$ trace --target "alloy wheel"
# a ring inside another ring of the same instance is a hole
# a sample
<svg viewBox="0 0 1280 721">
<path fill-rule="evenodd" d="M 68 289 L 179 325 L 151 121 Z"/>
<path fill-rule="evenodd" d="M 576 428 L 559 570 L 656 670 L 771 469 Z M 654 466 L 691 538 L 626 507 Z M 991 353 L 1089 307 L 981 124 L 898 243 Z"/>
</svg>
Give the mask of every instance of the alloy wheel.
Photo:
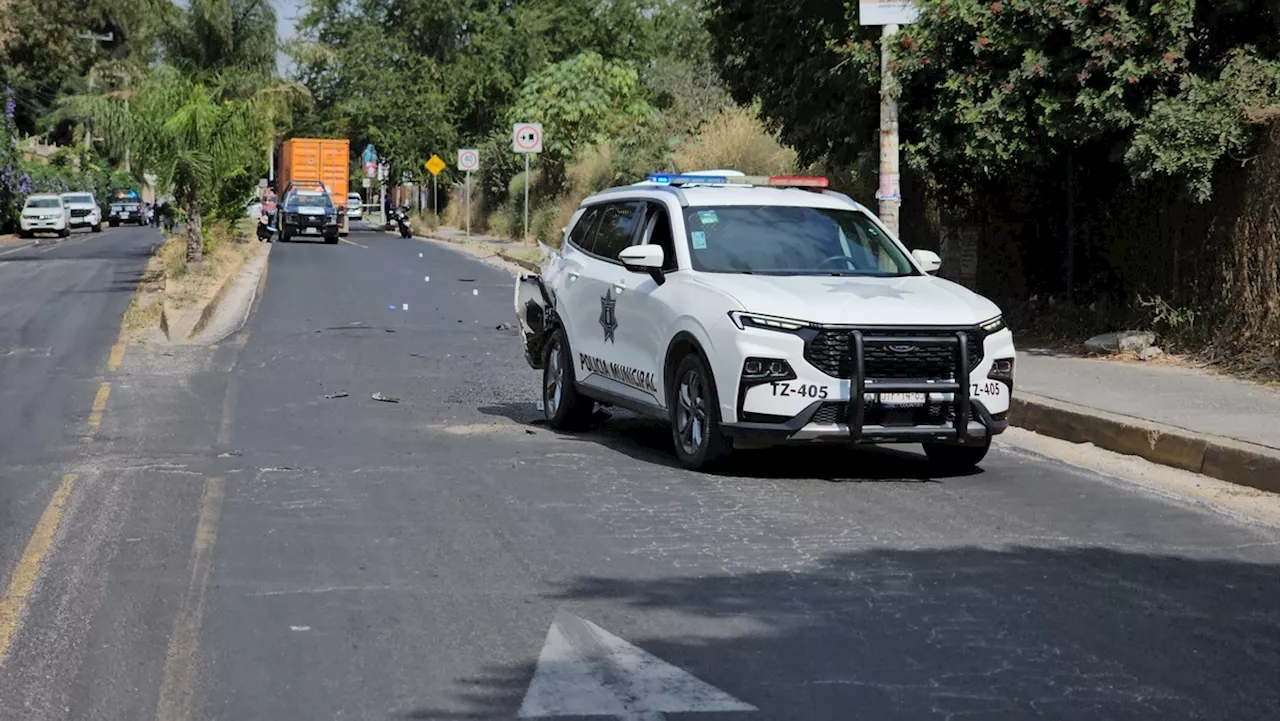
<svg viewBox="0 0 1280 721">
<path fill-rule="evenodd" d="M 549 356 L 548 365 L 544 380 L 544 405 L 549 416 L 554 416 L 560 406 L 561 402 L 564 383 L 564 366 L 561 361 L 560 343 L 556 343 L 552 346 Z"/>
<path fill-rule="evenodd" d="M 681 380 L 678 393 L 677 433 L 681 447 L 685 454 L 691 456 L 696 455 L 704 444 L 707 421 L 707 405 L 704 381 L 696 370 L 689 370 Z"/>
</svg>

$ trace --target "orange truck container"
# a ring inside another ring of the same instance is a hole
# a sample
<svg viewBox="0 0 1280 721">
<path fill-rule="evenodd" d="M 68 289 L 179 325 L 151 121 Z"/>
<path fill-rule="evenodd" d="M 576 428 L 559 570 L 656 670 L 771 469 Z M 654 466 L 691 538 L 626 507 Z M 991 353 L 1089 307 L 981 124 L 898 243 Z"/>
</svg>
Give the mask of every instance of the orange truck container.
<svg viewBox="0 0 1280 721">
<path fill-rule="evenodd" d="M 345 139 L 293 138 L 285 141 L 281 150 L 278 178 L 281 193 L 292 183 L 321 182 L 328 191 L 334 204 L 340 209 L 340 233 L 344 235 L 349 231 L 346 209 L 348 201 L 350 170 L 349 140 Z"/>
</svg>

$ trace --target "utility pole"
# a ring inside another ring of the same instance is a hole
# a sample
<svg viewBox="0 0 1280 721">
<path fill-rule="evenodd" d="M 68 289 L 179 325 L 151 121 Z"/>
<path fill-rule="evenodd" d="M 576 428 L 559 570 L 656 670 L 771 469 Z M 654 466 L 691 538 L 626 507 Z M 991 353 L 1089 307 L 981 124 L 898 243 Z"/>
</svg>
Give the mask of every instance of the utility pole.
<svg viewBox="0 0 1280 721">
<path fill-rule="evenodd" d="M 887 24 L 882 26 L 881 58 L 881 79 L 879 185 L 876 196 L 879 203 L 879 216 L 883 223 L 895 236 L 899 235 L 901 196 L 899 139 L 899 120 L 896 83 L 891 66 L 891 46 L 899 30 L 899 24 Z"/>
</svg>

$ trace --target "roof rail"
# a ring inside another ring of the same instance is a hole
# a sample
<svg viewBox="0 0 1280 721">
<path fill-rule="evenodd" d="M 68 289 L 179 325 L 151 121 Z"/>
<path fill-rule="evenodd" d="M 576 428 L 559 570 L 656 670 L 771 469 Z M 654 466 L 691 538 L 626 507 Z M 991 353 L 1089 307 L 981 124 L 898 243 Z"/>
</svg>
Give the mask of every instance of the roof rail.
<svg viewBox="0 0 1280 721">
<path fill-rule="evenodd" d="M 676 196 L 681 207 L 688 207 L 688 199 L 679 187 L 674 186 L 643 182 L 630 185 L 605 189 L 594 194 L 590 197 L 597 197 L 607 195 L 629 192 L 634 192 L 638 190 L 650 190 L 671 193 Z"/>
</svg>

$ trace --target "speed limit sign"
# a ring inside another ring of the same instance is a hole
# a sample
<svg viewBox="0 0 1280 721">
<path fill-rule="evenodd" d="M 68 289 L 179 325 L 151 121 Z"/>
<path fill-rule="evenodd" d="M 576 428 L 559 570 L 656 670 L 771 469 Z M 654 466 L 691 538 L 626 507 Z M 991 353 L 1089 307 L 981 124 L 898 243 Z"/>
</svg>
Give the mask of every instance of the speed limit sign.
<svg viewBox="0 0 1280 721">
<path fill-rule="evenodd" d="M 541 123 L 514 123 L 513 128 L 513 152 L 521 154 L 541 153 L 543 144 L 543 131 Z"/>
<path fill-rule="evenodd" d="M 478 149 L 459 149 L 457 159 L 457 167 L 459 171 L 471 172 L 479 170 Z"/>
</svg>

